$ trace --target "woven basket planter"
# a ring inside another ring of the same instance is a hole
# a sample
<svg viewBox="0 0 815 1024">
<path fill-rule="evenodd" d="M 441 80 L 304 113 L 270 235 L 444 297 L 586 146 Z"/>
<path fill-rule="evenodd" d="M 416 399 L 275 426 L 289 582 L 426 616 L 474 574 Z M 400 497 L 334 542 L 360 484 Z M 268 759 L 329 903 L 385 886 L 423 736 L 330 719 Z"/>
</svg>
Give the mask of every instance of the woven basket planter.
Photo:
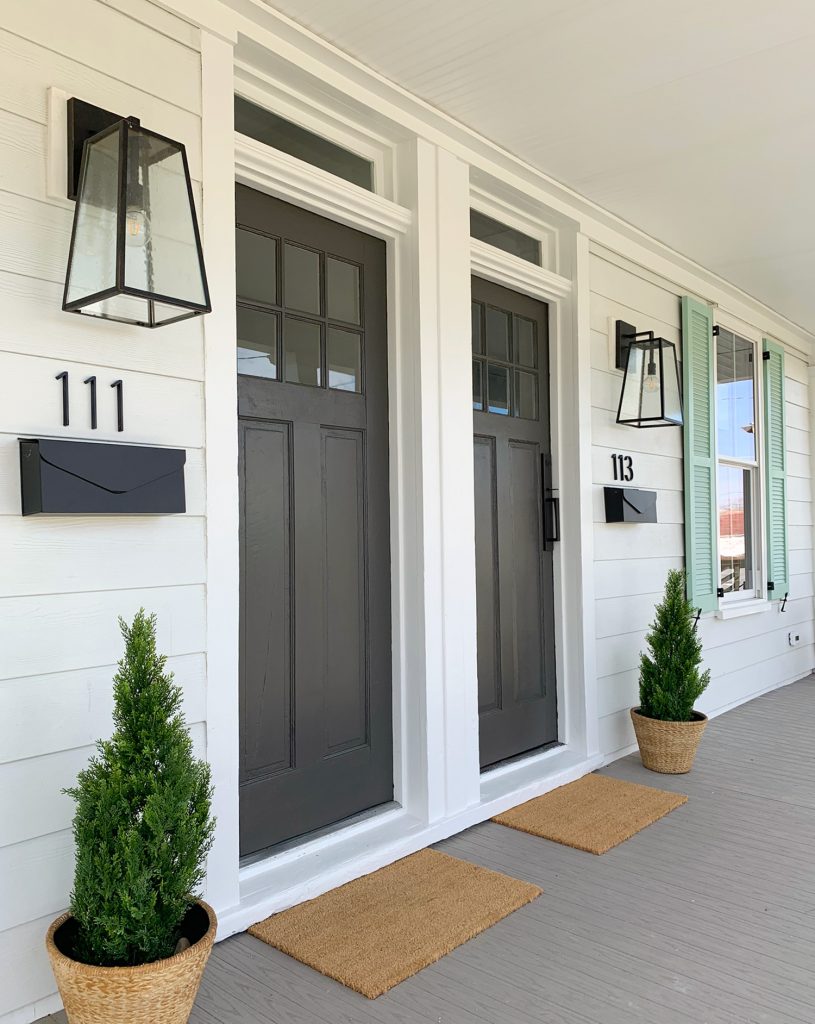
<svg viewBox="0 0 815 1024">
<path fill-rule="evenodd" d="M 203 973 L 215 939 L 217 920 L 214 911 L 204 901 L 198 901 L 184 922 L 192 925 L 190 938 L 200 936 L 189 948 L 168 958 L 135 967 L 103 967 L 84 964 L 71 958 L 59 949 L 66 944 L 66 934 L 74 919 L 67 913 L 53 922 L 46 936 L 46 946 L 69 1024 L 187 1024 Z"/>
<path fill-rule="evenodd" d="M 639 715 L 639 709 L 631 709 L 631 716 L 639 747 L 642 762 L 645 767 L 653 771 L 665 774 L 684 774 L 691 770 L 700 740 L 708 721 L 707 717 L 700 712 L 693 712 L 694 717 L 691 721 L 683 722 L 662 721 Z"/>
</svg>

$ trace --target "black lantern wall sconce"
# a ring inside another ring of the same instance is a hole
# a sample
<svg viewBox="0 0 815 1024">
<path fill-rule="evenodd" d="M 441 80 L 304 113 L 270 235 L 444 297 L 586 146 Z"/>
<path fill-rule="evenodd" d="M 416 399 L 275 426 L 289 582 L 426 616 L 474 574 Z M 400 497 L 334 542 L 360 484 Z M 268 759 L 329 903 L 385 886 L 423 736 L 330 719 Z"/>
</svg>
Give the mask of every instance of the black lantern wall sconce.
<svg viewBox="0 0 815 1024">
<path fill-rule="evenodd" d="M 681 392 L 676 347 L 673 343 L 655 335 L 653 331 L 637 332 L 634 326 L 618 320 L 616 324 L 616 366 L 624 372 L 616 423 L 638 427 L 681 426 L 683 422 Z"/>
<path fill-rule="evenodd" d="M 212 311 L 211 306 L 186 154 L 184 145 L 143 128 L 137 118 L 125 118 L 73 98 L 68 101 L 68 196 L 76 201 L 62 310 L 153 328 Z"/>
</svg>

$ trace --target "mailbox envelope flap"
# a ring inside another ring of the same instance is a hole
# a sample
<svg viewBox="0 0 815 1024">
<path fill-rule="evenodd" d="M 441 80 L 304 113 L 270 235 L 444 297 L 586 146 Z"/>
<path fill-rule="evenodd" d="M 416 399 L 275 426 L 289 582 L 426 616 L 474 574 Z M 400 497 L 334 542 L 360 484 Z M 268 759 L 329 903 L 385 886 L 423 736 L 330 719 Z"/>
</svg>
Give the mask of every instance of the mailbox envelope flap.
<svg viewBox="0 0 815 1024">
<path fill-rule="evenodd" d="M 38 446 L 41 460 L 52 468 L 68 474 L 111 494 L 126 494 L 182 471 L 186 460 L 185 450 L 130 445 L 39 439 Z"/>
</svg>

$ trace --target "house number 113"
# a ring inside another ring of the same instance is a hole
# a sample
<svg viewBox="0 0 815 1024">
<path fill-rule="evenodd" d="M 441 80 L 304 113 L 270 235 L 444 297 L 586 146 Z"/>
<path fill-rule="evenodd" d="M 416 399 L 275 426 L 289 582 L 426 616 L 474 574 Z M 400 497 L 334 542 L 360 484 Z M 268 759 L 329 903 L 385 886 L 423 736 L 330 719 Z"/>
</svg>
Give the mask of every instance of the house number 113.
<svg viewBox="0 0 815 1024">
<path fill-rule="evenodd" d="M 633 480 L 634 476 L 632 456 L 615 453 L 611 455 L 614 469 L 614 481 L 619 480 L 625 482 L 629 482 Z"/>
</svg>

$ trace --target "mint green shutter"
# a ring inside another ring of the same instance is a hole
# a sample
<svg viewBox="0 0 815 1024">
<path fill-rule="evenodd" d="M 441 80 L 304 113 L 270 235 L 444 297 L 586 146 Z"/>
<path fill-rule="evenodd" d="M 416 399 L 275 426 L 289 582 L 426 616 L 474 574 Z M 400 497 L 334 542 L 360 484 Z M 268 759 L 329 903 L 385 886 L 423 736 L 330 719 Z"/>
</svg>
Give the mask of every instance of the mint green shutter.
<svg viewBox="0 0 815 1024">
<path fill-rule="evenodd" d="M 786 470 L 784 352 L 782 346 L 764 338 L 764 442 L 766 482 L 766 520 L 768 597 L 773 600 L 783 599 L 789 588 L 787 510 L 787 479 Z"/>
<path fill-rule="evenodd" d="M 686 295 L 682 300 L 684 440 L 685 554 L 688 599 L 693 606 L 705 612 L 718 608 L 717 521 L 715 440 L 715 404 L 714 381 L 713 314 L 712 308 Z"/>
</svg>

